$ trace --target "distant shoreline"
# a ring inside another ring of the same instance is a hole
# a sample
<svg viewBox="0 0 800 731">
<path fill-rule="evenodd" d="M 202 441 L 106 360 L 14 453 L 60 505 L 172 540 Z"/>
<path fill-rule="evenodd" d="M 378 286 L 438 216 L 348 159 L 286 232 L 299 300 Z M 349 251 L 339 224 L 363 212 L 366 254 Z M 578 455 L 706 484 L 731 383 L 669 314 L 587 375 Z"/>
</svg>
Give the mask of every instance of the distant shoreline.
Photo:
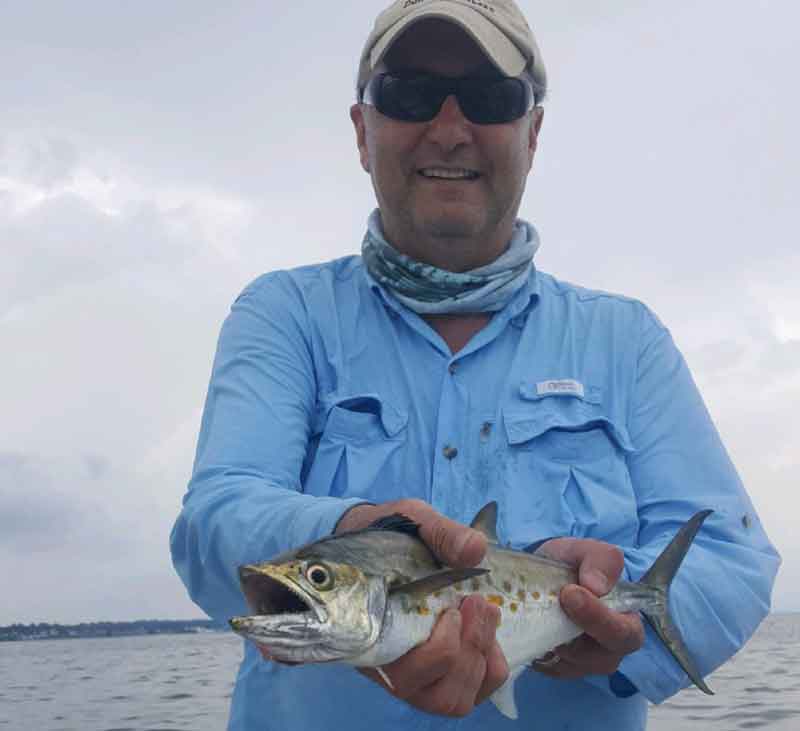
<svg viewBox="0 0 800 731">
<path fill-rule="evenodd" d="M 67 639 L 101 638 L 169 634 L 186 634 L 227 631 L 227 626 L 212 620 L 139 620 L 126 622 L 94 622 L 69 625 L 52 623 L 16 624 L 0 627 L 0 642 Z"/>
<path fill-rule="evenodd" d="M 208 619 L 199 620 L 142 620 L 123 622 L 95 622 L 75 624 L 42 623 L 24 624 L 19 623 L 0 627 L 0 642 L 121 637 L 156 635 L 193 634 L 211 632 L 229 632 L 227 624 Z M 772 616 L 800 615 L 797 610 L 782 610 L 770 612 Z"/>
</svg>

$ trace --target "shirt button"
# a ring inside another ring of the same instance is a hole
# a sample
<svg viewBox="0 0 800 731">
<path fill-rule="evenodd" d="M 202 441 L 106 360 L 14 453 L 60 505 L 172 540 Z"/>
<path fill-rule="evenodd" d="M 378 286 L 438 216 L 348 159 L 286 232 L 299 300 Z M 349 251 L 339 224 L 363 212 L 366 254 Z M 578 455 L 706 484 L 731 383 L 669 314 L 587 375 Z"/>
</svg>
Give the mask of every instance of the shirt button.
<svg viewBox="0 0 800 731">
<path fill-rule="evenodd" d="M 443 448 L 443 454 L 446 459 L 451 460 L 455 458 L 458 454 L 457 448 L 448 445 Z"/>
<path fill-rule="evenodd" d="M 455 375 L 455 374 L 457 370 L 457 366 L 455 362 L 449 364 L 448 369 L 448 370 L 451 375 Z"/>
</svg>

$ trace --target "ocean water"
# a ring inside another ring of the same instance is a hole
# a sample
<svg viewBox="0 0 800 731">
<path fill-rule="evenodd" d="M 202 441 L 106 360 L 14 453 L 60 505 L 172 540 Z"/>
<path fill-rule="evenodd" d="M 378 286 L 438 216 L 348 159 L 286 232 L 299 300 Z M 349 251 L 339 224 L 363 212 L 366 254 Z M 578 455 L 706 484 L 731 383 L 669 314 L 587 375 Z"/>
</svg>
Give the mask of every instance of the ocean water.
<svg viewBox="0 0 800 731">
<path fill-rule="evenodd" d="M 650 709 L 648 731 L 678 731 L 684 729 L 711 731 L 731 731 L 743 729 L 767 729 L 771 731 L 800 731 L 800 614 L 779 614 L 769 616 L 744 648 L 708 678 L 707 682 L 716 695 L 710 697 L 693 688 L 684 690 L 665 703 Z"/>
<path fill-rule="evenodd" d="M 241 651 L 241 640 L 229 633 L 0 643 L 0 731 L 172 731 L 189 728 L 193 731 L 218 731 L 225 728 L 231 691 Z M 648 731 L 767 729 L 771 731 L 798 731 L 800 727 L 800 613 L 769 616 L 747 647 L 707 680 L 718 695 L 708 697 L 695 690 L 686 690 L 663 705 L 651 709 Z"/>
</svg>

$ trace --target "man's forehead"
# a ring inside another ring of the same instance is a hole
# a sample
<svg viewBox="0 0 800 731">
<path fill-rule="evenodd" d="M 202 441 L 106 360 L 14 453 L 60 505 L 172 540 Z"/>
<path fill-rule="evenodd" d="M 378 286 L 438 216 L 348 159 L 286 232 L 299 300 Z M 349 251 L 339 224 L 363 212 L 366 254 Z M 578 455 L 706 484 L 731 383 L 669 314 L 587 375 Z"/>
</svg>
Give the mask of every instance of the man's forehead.
<svg viewBox="0 0 800 731">
<path fill-rule="evenodd" d="M 438 19 L 426 19 L 411 25 L 394 43 L 385 56 L 384 63 L 389 69 L 414 68 L 435 70 L 444 73 L 461 73 L 465 71 L 482 75 L 496 75 L 500 72 L 469 34 L 456 23 Z"/>
</svg>

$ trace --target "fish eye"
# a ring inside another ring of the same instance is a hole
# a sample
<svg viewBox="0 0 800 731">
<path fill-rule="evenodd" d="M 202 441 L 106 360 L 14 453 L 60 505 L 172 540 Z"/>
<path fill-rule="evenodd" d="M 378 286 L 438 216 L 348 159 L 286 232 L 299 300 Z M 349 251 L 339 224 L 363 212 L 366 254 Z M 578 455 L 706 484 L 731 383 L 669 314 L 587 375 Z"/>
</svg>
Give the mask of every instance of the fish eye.
<svg viewBox="0 0 800 731">
<path fill-rule="evenodd" d="M 309 582 L 318 589 L 323 590 L 328 590 L 332 588 L 334 583 L 332 575 L 328 568 L 321 564 L 312 564 L 306 570 L 305 575 Z"/>
</svg>

